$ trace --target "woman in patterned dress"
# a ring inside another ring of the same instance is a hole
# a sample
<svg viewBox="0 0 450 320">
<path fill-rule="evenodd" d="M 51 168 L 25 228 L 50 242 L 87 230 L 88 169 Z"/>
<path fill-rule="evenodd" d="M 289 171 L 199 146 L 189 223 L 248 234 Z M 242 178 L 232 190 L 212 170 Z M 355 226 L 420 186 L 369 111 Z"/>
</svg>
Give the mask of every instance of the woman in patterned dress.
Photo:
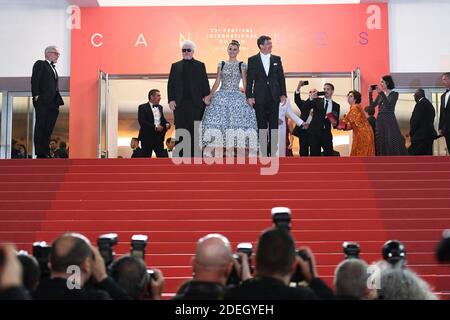
<svg viewBox="0 0 450 320">
<path fill-rule="evenodd" d="M 205 102 L 208 106 L 205 111 L 202 123 L 202 147 L 205 147 L 204 156 L 213 156 L 213 150 L 217 152 L 221 148 L 225 148 L 228 155 L 232 155 L 235 150 L 243 150 L 256 152 L 257 148 L 257 128 L 256 115 L 254 109 L 248 104 L 245 95 L 240 91 L 239 84 L 242 79 L 245 93 L 246 79 L 246 64 L 237 60 L 237 56 L 239 52 L 240 43 L 234 40 L 228 45 L 228 50 L 229 59 L 218 63 L 217 75 L 216 80 L 209 96 L 205 98 Z M 220 90 L 216 91 L 221 85 Z"/>
<path fill-rule="evenodd" d="M 361 94 L 357 91 L 353 90 L 348 93 L 347 98 L 348 102 L 350 105 L 350 110 L 342 121 L 346 126 L 346 130 L 353 130 L 353 139 L 351 152 L 350 156 L 375 156 L 375 143 L 373 130 L 364 113 L 360 104 L 361 102 Z"/>
<path fill-rule="evenodd" d="M 378 115 L 376 123 L 376 147 L 377 155 L 381 156 L 400 155 L 407 155 L 407 150 L 405 146 L 405 142 L 396 119 L 395 112 L 395 107 L 399 96 L 398 92 L 392 91 L 395 87 L 393 79 L 390 75 L 382 76 L 380 86 L 375 87 L 378 95 L 374 102 L 372 94 L 373 90 L 370 86 L 369 91 L 369 99 L 372 107 L 378 107 Z"/>
</svg>

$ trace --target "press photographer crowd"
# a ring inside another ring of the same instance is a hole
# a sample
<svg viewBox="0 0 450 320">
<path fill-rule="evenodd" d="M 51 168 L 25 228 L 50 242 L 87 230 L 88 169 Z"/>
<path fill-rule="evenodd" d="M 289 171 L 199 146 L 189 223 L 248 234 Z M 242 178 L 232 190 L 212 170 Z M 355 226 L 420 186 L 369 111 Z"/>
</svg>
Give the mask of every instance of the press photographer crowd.
<svg viewBox="0 0 450 320">
<path fill-rule="evenodd" d="M 219 234 L 208 234 L 198 240 L 192 262 L 192 278 L 181 285 L 173 300 L 376 300 L 438 300 L 429 284 L 408 267 L 406 247 L 398 240 L 388 240 L 381 249 L 380 261 L 369 264 L 360 257 L 361 248 L 358 243 L 343 242 L 343 259 L 335 269 L 334 289 L 330 288 L 319 276 L 314 254 L 308 247 L 296 247 L 296 242 L 291 233 L 291 212 L 289 208 L 279 207 L 272 209 L 273 226 L 263 231 L 258 240 L 255 254 L 251 243 L 240 243 L 235 254 L 227 238 Z M 13 244 L 0 244 L 0 300 L 161 300 L 164 290 L 164 276 L 161 271 L 145 264 L 145 257 L 148 237 L 144 235 L 134 235 L 131 240 L 131 248 L 129 253 L 116 258 L 114 247 L 118 241 L 117 234 L 107 234 L 99 236 L 96 247 L 84 236 L 78 233 L 65 233 L 54 240 L 50 247 L 44 242 L 34 242 L 32 255 L 25 251 L 17 252 Z M 443 264 L 450 264 L 450 230 L 446 230 L 436 248 L 436 259 Z"/>
</svg>

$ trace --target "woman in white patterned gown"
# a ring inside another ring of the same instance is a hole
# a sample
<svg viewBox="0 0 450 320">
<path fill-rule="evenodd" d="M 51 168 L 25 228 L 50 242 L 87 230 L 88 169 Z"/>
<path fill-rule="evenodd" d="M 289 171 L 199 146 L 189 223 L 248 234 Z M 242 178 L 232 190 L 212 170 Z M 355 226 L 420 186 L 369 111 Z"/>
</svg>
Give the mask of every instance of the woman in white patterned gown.
<svg viewBox="0 0 450 320">
<path fill-rule="evenodd" d="M 228 45 L 228 49 L 229 61 L 219 61 L 216 80 L 209 96 L 205 98 L 205 102 L 208 106 L 205 111 L 202 123 L 202 147 L 205 148 L 204 155 L 209 156 L 213 155 L 211 151 L 225 148 L 228 156 L 235 152 L 233 151 L 242 150 L 253 151 L 257 150 L 257 128 L 256 115 L 254 109 L 248 104 L 244 93 L 240 91 L 239 84 L 242 79 L 245 93 L 246 79 L 246 64 L 237 60 L 237 56 L 239 52 L 240 43 L 234 40 Z M 221 83 L 220 90 L 216 91 Z"/>
</svg>

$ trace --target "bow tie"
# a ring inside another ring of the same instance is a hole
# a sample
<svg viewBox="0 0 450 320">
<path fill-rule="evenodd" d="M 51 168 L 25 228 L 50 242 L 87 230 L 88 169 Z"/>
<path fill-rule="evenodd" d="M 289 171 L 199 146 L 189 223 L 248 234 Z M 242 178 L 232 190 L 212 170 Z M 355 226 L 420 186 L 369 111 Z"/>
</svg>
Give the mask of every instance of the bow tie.
<svg viewBox="0 0 450 320">
<path fill-rule="evenodd" d="M 159 106 L 157 105 L 152 105 L 152 108 L 157 108 Z"/>
<path fill-rule="evenodd" d="M 52 62 L 50 63 L 53 68 L 55 68 L 55 64 Z"/>
</svg>

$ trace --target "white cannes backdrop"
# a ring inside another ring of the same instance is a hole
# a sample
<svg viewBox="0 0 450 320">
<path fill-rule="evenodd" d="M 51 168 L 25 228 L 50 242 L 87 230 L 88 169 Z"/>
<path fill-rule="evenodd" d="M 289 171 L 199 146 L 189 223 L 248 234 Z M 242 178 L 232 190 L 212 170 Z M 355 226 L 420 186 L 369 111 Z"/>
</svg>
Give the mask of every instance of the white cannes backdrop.
<svg viewBox="0 0 450 320">
<path fill-rule="evenodd" d="M 30 75 L 32 66 L 35 60 L 43 58 L 43 51 L 46 45 L 54 44 L 60 47 L 62 53 L 58 67 L 58 71 L 61 76 L 70 76 L 70 29 L 65 26 L 70 18 L 66 10 L 71 3 L 97 3 L 92 0 L 27 0 L 0 0 L 0 41 L 2 50 L 0 50 L 0 77 L 21 77 Z M 450 0 L 389 0 L 390 52 L 391 72 L 441 72 L 450 71 L 450 50 L 449 31 Z M 236 0 L 190 0 L 186 1 L 178 0 L 151 0 L 154 5 L 182 4 L 203 5 L 235 4 Z M 356 1 L 350 0 L 346 1 L 326 0 L 315 1 L 309 0 L 241 0 L 238 4 L 276 4 L 313 3 L 330 2 L 351 3 Z M 126 3 L 149 3 L 149 0 L 102 0 L 101 5 L 122 5 Z"/>
</svg>

